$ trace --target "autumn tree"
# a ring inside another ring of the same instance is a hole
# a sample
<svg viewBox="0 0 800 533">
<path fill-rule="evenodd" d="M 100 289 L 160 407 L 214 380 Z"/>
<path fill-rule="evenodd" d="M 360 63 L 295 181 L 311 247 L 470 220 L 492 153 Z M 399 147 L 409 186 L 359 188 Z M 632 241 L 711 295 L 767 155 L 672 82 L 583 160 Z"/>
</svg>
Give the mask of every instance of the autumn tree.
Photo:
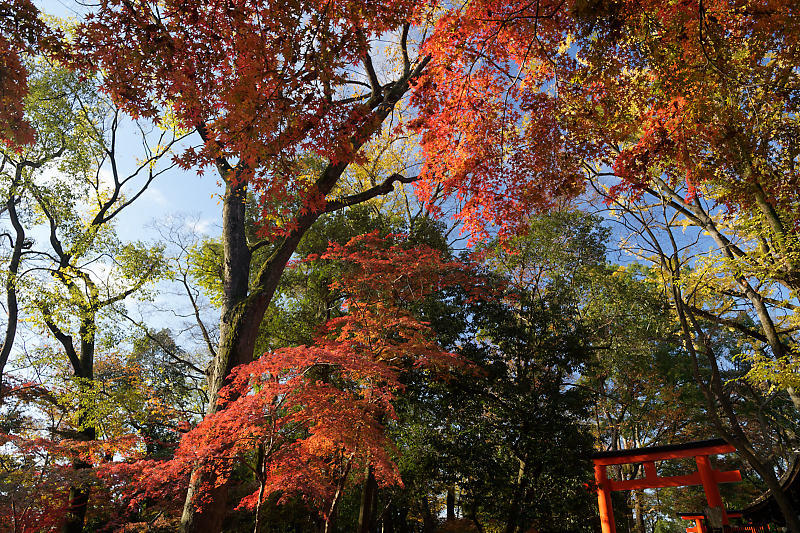
<svg viewBox="0 0 800 533">
<path fill-rule="evenodd" d="M 437 42 L 426 38 L 425 29 L 434 12 L 430 3 L 387 2 L 356 8 L 349 4 L 218 2 L 207 3 L 119 1 L 104 2 L 88 16 L 77 32 L 75 65 L 79 68 L 102 68 L 106 87 L 131 114 L 167 121 L 174 117 L 181 126 L 197 133 L 203 143 L 180 158 L 184 166 L 215 167 L 226 187 L 223 208 L 224 295 L 222 301 L 221 337 L 209 383 L 211 412 L 217 409 L 216 394 L 233 367 L 252 360 L 258 329 L 289 260 L 303 234 L 320 216 L 391 191 L 393 183 L 415 181 L 415 176 L 392 174 L 359 190 L 341 194 L 340 179 L 351 164 L 361 161 L 361 149 L 381 132 L 399 102 L 430 64 Z M 525 181 L 525 173 L 510 175 L 459 173 L 460 184 L 437 185 L 445 176 L 428 169 L 421 190 L 426 201 L 442 193 L 462 192 L 461 212 L 469 230 L 479 230 L 481 219 L 510 224 L 523 207 L 547 205 L 554 196 L 576 192 L 577 187 L 549 175 L 535 183 Z M 245 200 L 248 189 L 256 192 L 263 210 L 261 239 L 248 240 L 245 228 Z M 396 35 L 396 72 L 380 72 L 372 60 L 379 36 Z M 196 517 L 188 497 L 184 523 L 187 530 L 219 528 L 221 513 L 208 508 L 206 518 Z M 543 146 L 529 170 L 547 173 L 547 158 L 560 153 L 557 144 Z M 248 281 L 252 254 L 263 247 L 270 255 L 253 282 Z M 432 134 L 444 123 L 428 120 L 427 103 L 418 105 L 420 118 Z M 418 85 L 423 98 L 437 98 L 435 80 Z M 308 156 L 322 157 L 322 165 L 308 167 Z M 438 61 L 432 80 L 450 67 Z M 426 40 L 427 52 L 419 54 L 415 41 Z M 502 183 L 502 194 L 483 184 Z M 219 488 L 220 507 L 224 507 L 224 487 Z M 443 136 L 454 136 L 453 129 L 445 129 Z"/>
<path fill-rule="evenodd" d="M 434 97 L 421 90 L 414 98 L 422 113 L 416 123 L 427 157 L 424 171 L 446 176 L 445 185 L 464 194 L 464 175 L 476 181 L 488 172 L 498 177 L 470 187 L 495 187 L 485 193 L 503 204 L 505 196 L 525 190 L 523 185 L 505 191 L 505 176 L 520 176 L 538 171 L 539 180 L 564 188 L 580 187 L 585 176 L 603 180 L 617 179 L 610 193 L 635 196 L 647 188 L 667 196 L 671 205 L 691 224 L 708 231 L 727 261 L 745 275 L 782 285 L 787 295 L 795 295 L 792 231 L 798 215 L 788 192 L 796 189 L 793 133 L 797 85 L 793 71 L 797 62 L 796 51 L 785 39 L 799 19 L 793 5 L 779 2 L 773 10 L 761 11 L 759 2 L 724 3 L 694 2 L 666 8 L 657 3 L 563 3 L 537 2 L 522 7 L 483 1 L 438 19 L 438 30 L 426 44 L 439 52 L 421 83 L 439 86 Z M 793 356 L 779 343 L 764 302 L 744 287 L 735 287 L 759 312 L 774 353 L 773 371 L 784 366 L 790 376 Z M 733 233 L 724 215 L 734 216 L 738 227 Z M 498 214 L 510 219 L 515 211 L 497 209 Z M 700 196 L 710 199 L 711 206 L 695 202 Z M 560 147 L 542 154 L 546 147 Z"/>
<path fill-rule="evenodd" d="M 419 85 L 438 89 L 414 95 L 421 111 L 416 127 L 423 135 L 423 148 L 428 156 L 425 171 L 441 175 L 454 191 L 466 192 L 464 176 L 471 177 L 473 189 L 485 183 L 486 194 L 501 200 L 507 193 L 502 176 L 524 177 L 540 167 L 539 176 L 564 190 L 581 186 L 586 175 L 612 187 L 609 198 L 637 199 L 645 192 L 678 219 L 709 233 L 729 281 L 724 289 L 757 316 L 757 332 L 768 352 L 755 358 L 773 382 L 789 384 L 796 357 L 791 340 L 781 337 L 776 322 L 792 319 L 775 295 L 759 294 L 757 287 L 770 286 L 791 299 L 795 294 L 793 258 L 797 256 L 791 229 L 798 219 L 795 201 L 797 152 L 794 147 L 797 51 L 792 42 L 798 20 L 795 4 L 780 2 L 765 10 L 760 2 L 690 2 L 666 5 L 655 2 L 535 2 L 522 6 L 499 2 L 478 2 L 441 17 L 427 45 L 438 53 Z M 730 317 L 731 306 L 721 314 L 702 310 L 724 327 L 737 327 Z M 645 227 L 655 222 L 648 214 L 639 220 Z M 487 174 L 498 178 L 474 183 Z M 446 135 L 427 129 L 432 124 Z M 513 213 L 496 209 L 500 215 Z"/>
<path fill-rule="evenodd" d="M 702 395 L 704 415 L 717 433 L 736 446 L 740 454 L 757 473 L 788 514 L 791 505 L 777 482 L 779 472 L 784 468 L 796 440 L 795 430 L 796 408 L 790 394 L 786 395 L 785 380 L 754 379 L 753 358 L 771 358 L 769 339 L 763 332 L 793 317 L 780 311 L 780 301 L 771 298 L 774 285 L 744 276 L 741 270 L 731 272 L 726 249 L 710 247 L 701 229 L 685 223 L 684 212 L 672 208 L 673 198 L 645 188 L 638 200 L 615 198 L 610 201 L 621 223 L 628 231 L 625 241 L 631 252 L 652 263 L 650 278 L 663 288 L 665 301 L 669 302 L 684 353 L 688 355 L 693 378 Z M 787 352 L 794 341 L 791 330 L 781 332 L 783 347 Z M 706 200 L 697 198 L 693 203 L 697 210 L 706 207 Z M 737 243 L 746 250 L 745 241 L 737 239 Z"/>
<path fill-rule="evenodd" d="M 222 391 L 230 405 L 210 416 L 184 437 L 172 460 L 143 465 L 142 481 L 129 487 L 131 505 L 139 505 L 148 488 L 163 500 L 166 493 L 184 487 L 190 476 L 202 475 L 202 470 L 211 470 L 213 479 L 227 479 L 237 464 L 248 464 L 256 484 L 239 504 L 239 508 L 254 509 L 258 531 L 261 503 L 277 491 L 282 501 L 295 493 L 303 495 L 311 509 L 320 514 L 328 531 L 346 486 L 359 479 L 367 466 L 380 485 L 400 483 L 392 457 L 392 446 L 383 429 L 394 413 L 392 402 L 400 387 L 400 375 L 417 367 L 436 372 L 449 369 L 457 362 L 453 355 L 439 349 L 428 326 L 416 320 L 404 307 L 462 279 L 459 264 L 442 260 L 436 251 L 419 247 L 404 247 L 394 238 L 381 238 L 374 233 L 354 238 L 344 245 L 332 243 L 324 255 L 309 260 L 337 261 L 343 266 L 342 276 L 330 283 L 344 294 L 343 314 L 328 321 L 311 344 L 281 348 L 235 370 L 234 379 Z M 212 498 L 215 487 L 201 485 L 195 505 L 218 505 Z M 129 470 L 125 465 L 118 466 L 116 472 Z"/>
<path fill-rule="evenodd" d="M 8 183 L 6 211 L 13 233 L 5 284 L 9 315 L 0 363 L 5 365 L 13 348 L 17 323 L 21 317 L 33 322 L 41 333 L 52 336 L 72 369 L 74 390 L 87 392 L 78 400 L 71 420 L 77 433 L 73 440 L 93 441 L 98 433 L 91 420 L 97 420 L 93 392 L 95 366 L 109 315 L 126 299 L 160 276 L 165 267 L 159 250 L 141 242 L 124 243 L 114 233 L 113 224 L 170 164 L 159 164 L 179 137 L 169 128 L 153 132 L 141 127 L 142 157 L 127 173 L 128 162 L 119 153 L 120 111 L 109 100 L 100 96 L 90 81 L 80 81 L 74 73 L 47 65 L 44 61 L 28 62 L 30 91 L 25 100 L 25 119 L 36 132 L 36 142 L 24 147 L 2 149 L 2 179 Z M 72 489 L 66 531 L 81 530 L 89 492 L 75 485 Z M 76 455 L 76 470 L 90 466 Z M 41 234 L 47 236 L 36 243 L 32 236 Z"/>
<path fill-rule="evenodd" d="M 55 54 L 63 48 L 61 33 L 52 28 L 42 20 L 41 14 L 31 0 L 5 0 L 0 3 L 0 73 L 0 136 L 0 141 L 7 147 L 17 147 L 32 143 L 35 138 L 34 128 L 25 118 L 24 100 L 29 93 L 27 60 L 42 53 Z"/>
<path fill-rule="evenodd" d="M 794 170 L 796 152 L 793 146 L 797 53 L 790 39 L 798 22 L 795 4 L 780 1 L 765 11 L 759 2 L 690 2 L 668 6 L 655 2 L 534 2 L 522 6 L 487 0 L 444 14 L 426 45 L 435 57 L 420 83 L 435 90 L 414 93 L 421 114 L 416 123 L 427 157 L 425 172 L 440 173 L 446 186 L 464 193 L 473 186 L 496 198 L 498 219 L 514 219 L 514 210 L 503 210 L 503 195 L 539 194 L 546 200 L 549 192 L 582 186 L 584 174 L 612 169 L 622 180 L 617 192 L 634 192 L 659 180 L 686 186 L 689 200 L 701 183 L 732 211 L 761 216 L 764 238 L 777 239 L 771 256 L 784 282 L 791 286 L 790 238 L 785 233 L 796 221 L 796 208 L 785 192 L 796 189 Z M 516 176 L 520 185 L 502 190 L 510 176 Z M 526 170 L 540 178 L 536 185 L 525 181 Z M 498 178 L 482 185 L 478 179 L 488 173 Z"/>
<path fill-rule="evenodd" d="M 416 55 L 409 31 L 413 21 L 424 21 L 424 8 L 409 2 L 387 2 L 356 7 L 344 2 L 329 5 L 237 2 L 170 3 L 114 1 L 101 4 L 78 29 L 76 64 L 83 68 L 103 68 L 106 89 L 132 114 L 166 121 L 172 116 L 183 128 L 196 132 L 203 142 L 197 149 L 187 151 L 180 161 L 186 166 L 213 167 L 225 185 L 222 240 L 224 256 L 221 334 L 209 382 L 210 413 L 217 409 L 217 393 L 234 366 L 252 361 L 259 327 L 288 262 L 305 232 L 321 216 L 392 191 L 393 184 L 413 181 L 414 177 L 391 173 L 378 183 L 344 195 L 336 188 L 349 165 L 359 160 L 361 148 L 387 124 L 398 101 L 406 94 L 430 58 Z M 195 516 L 191 495 L 186 499 L 185 530 L 218 530 L 225 502 L 224 487 L 219 487 L 220 506 L 207 510 L 207 516 Z M 378 36 L 396 35 L 396 70 L 383 72 L 372 61 Z M 247 239 L 245 199 L 250 189 L 260 198 L 264 226 L 258 239 Z M 251 283 L 249 277 L 251 257 L 262 248 L 269 258 Z M 303 171 L 305 155 L 322 157 L 321 165 Z"/>
</svg>

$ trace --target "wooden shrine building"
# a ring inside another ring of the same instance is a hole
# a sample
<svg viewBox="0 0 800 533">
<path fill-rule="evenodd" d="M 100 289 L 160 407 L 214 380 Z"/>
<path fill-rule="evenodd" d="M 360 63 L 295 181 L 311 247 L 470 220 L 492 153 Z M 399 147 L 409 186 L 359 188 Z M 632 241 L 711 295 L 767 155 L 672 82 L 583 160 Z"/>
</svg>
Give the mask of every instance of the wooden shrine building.
<svg viewBox="0 0 800 533">
<path fill-rule="evenodd" d="M 742 510 L 743 516 L 752 524 L 760 526 L 774 525 L 777 526 L 785 526 L 785 520 L 773 497 L 767 492 L 754 501 L 747 507 Z M 793 461 L 788 469 L 780 479 L 779 482 L 784 492 L 791 499 L 794 504 L 796 512 L 800 515 L 800 456 L 795 455 Z"/>
</svg>

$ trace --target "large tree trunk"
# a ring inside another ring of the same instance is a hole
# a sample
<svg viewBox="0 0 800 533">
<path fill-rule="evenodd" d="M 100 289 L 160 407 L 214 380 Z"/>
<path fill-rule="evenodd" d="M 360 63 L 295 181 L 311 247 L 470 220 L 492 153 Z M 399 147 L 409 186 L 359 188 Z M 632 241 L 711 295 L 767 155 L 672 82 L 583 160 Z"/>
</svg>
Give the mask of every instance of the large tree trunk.
<svg viewBox="0 0 800 533">
<path fill-rule="evenodd" d="M 218 410 L 217 397 L 226 377 L 233 367 L 252 360 L 255 336 L 249 344 L 239 337 L 246 332 L 244 314 L 248 292 L 251 256 L 246 237 L 246 203 L 247 183 L 239 180 L 231 168 L 226 173 L 226 188 L 223 199 L 223 295 L 220 326 L 220 346 L 208 372 L 208 399 L 207 414 L 213 414 Z M 227 484 L 215 486 L 209 474 L 199 469 L 191 476 L 181 520 L 181 530 L 187 532 L 215 532 L 221 530 L 227 507 Z M 201 509 L 194 504 L 197 494 L 204 490 L 212 490 L 211 504 Z"/>
<path fill-rule="evenodd" d="M 423 533 L 433 533 L 436 527 L 437 523 L 436 519 L 431 511 L 427 497 L 424 497 L 420 503 L 423 516 Z"/>
<path fill-rule="evenodd" d="M 505 533 L 514 533 L 517 529 L 519 521 L 520 512 L 522 507 L 522 500 L 525 493 L 525 486 L 527 477 L 526 466 L 526 461 L 518 458 L 519 464 L 518 474 L 516 482 L 514 493 L 511 501 L 506 523 Z"/>
<path fill-rule="evenodd" d="M 386 508 L 385 512 L 383 513 L 380 525 L 381 525 L 380 533 L 401 533 L 405 530 L 401 527 L 397 529 L 399 511 L 397 507 L 394 503 L 389 503 Z"/>
<path fill-rule="evenodd" d="M 87 485 L 83 484 L 76 484 L 69 488 L 67 509 L 64 522 L 62 529 L 62 533 L 82 533 L 88 509 L 90 491 Z M 77 472 L 91 468 L 92 464 L 77 458 L 72 464 L 72 468 Z M 80 432 L 79 438 L 86 441 L 90 441 L 96 438 L 94 429 L 92 428 Z"/>
<path fill-rule="evenodd" d="M 90 494 L 90 490 L 87 484 L 77 483 L 69 488 L 67 509 L 61 533 L 82 533 L 88 509 Z M 85 380 L 93 380 L 93 367 L 95 346 L 92 332 L 95 322 L 93 314 L 84 319 L 80 332 L 81 337 L 79 365 L 74 370 L 75 377 L 82 379 L 77 385 L 83 390 L 88 385 Z M 77 433 L 77 440 L 86 442 L 96 440 L 96 428 L 87 425 L 85 413 L 93 407 L 86 404 L 86 398 L 91 398 L 95 395 L 81 393 L 80 398 L 78 421 L 79 426 L 83 428 Z M 93 465 L 77 457 L 72 463 L 72 468 L 77 472 L 92 468 Z M 69 346 L 73 343 L 70 337 Z"/>
<path fill-rule="evenodd" d="M 450 485 L 447 490 L 446 503 L 447 507 L 446 516 L 448 521 L 452 521 L 455 520 L 455 485 Z"/>
<path fill-rule="evenodd" d="M 218 395 L 232 369 L 236 366 L 254 361 L 255 344 L 265 312 L 278 286 L 281 276 L 304 234 L 322 213 L 309 213 L 299 218 L 297 229 L 284 238 L 273 254 L 261 268 L 249 294 L 251 254 L 247 242 L 245 230 L 245 198 L 247 186 L 243 182 L 233 186 L 229 179 L 223 202 L 223 239 L 224 255 L 222 316 L 220 326 L 220 346 L 209 370 L 207 414 L 212 414 L 224 406 L 218 405 Z M 181 520 L 181 530 L 186 533 L 213 533 L 221 530 L 227 503 L 227 484 L 214 487 L 213 504 L 201 510 L 195 506 L 194 499 L 203 486 L 211 486 L 211 480 L 202 470 L 197 472 L 191 478 Z"/>
<path fill-rule="evenodd" d="M 15 233 L 12 250 L 5 277 L 6 307 L 7 318 L 6 323 L 6 328 L 0 353 L 0 404 L 3 400 L 2 379 L 4 369 L 10 355 L 16 334 L 19 313 L 17 297 L 17 279 L 26 237 L 24 228 L 19 220 L 16 209 L 18 199 L 17 190 L 22 177 L 22 166 L 18 166 L 15 177 L 9 189 L 9 196 L 5 206 Z"/>
<path fill-rule="evenodd" d="M 253 361 L 255 344 L 264 315 L 274 295 L 286 267 L 303 236 L 325 211 L 308 212 L 296 219 L 296 228 L 279 242 L 274 252 L 260 269 L 249 291 L 251 254 L 247 242 L 245 230 L 245 206 L 246 184 L 232 185 L 228 183 L 224 197 L 223 222 L 224 269 L 223 274 L 223 304 L 220 331 L 220 346 L 210 368 L 208 380 L 208 400 L 207 414 L 212 414 L 224 406 L 217 405 L 218 395 L 233 367 Z M 215 486 L 212 505 L 200 510 L 194 505 L 194 498 L 203 486 L 213 486 L 205 474 L 199 471 L 191 479 L 181 519 L 181 532 L 186 533 L 214 533 L 221 530 L 227 503 L 227 484 Z M 324 195 L 328 194 L 347 165 L 337 164 L 328 167 L 319 181 L 320 192 Z"/>
<path fill-rule="evenodd" d="M 470 500 L 469 513 L 469 517 L 472 522 L 475 526 L 479 533 L 485 533 L 482 524 L 481 524 L 477 515 L 477 499 L 473 496 Z"/>
<path fill-rule="evenodd" d="M 63 528 L 62 529 L 63 533 L 82 533 L 89 500 L 89 491 L 85 488 L 72 486 L 69 491 L 67 512 Z M 77 468 L 86 468 L 90 465 L 74 463 L 72 467 Z"/>
<path fill-rule="evenodd" d="M 635 519 L 636 533 L 646 533 L 645 523 L 644 518 L 644 514 L 643 495 L 642 491 L 636 490 L 633 494 L 634 501 Z"/>
<path fill-rule="evenodd" d="M 360 533 L 369 533 L 372 529 L 377 501 L 377 485 L 371 465 L 367 467 L 367 475 L 364 481 L 363 486 L 357 532 Z"/>
</svg>

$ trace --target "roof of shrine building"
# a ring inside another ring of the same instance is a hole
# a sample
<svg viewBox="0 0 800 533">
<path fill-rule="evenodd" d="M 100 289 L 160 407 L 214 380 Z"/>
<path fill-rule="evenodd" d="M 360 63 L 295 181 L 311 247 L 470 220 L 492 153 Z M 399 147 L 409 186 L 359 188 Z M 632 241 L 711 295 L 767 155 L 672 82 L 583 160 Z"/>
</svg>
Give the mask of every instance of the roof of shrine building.
<svg viewBox="0 0 800 533">
<path fill-rule="evenodd" d="M 776 503 L 769 492 L 765 492 L 742 510 L 743 515 L 755 524 L 762 524 L 771 523 L 779 525 L 785 525 L 784 519 Z M 792 460 L 791 465 L 779 480 L 780 485 L 787 494 L 794 501 L 794 508 L 800 510 L 800 455 L 795 455 Z"/>
</svg>

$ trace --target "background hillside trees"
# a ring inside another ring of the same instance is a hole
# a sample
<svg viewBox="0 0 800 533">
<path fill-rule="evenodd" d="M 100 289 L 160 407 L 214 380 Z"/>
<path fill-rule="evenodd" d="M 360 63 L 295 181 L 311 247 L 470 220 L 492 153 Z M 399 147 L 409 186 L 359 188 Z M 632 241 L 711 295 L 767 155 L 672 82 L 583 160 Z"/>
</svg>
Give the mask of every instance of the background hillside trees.
<svg viewBox="0 0 800 533">
<path fill-rule="evenodd" d="M 167 129 L 155 133 L 155 141 L 147 130 L 141 129 L 143 157 L 130 174 L 123 173 L 117 137 L 121 118 L 113 104 L 99 95 L 91 84 L 81 82 L 70 72 L 31 62 L 25 119 L 36 132 L 36 142 L 23 148 L 3 148 L 3 179 L 7 181 L 5 213 L 14 233 L 8 234 L 10 246 L 5 286 L 9 314 L 0 362 L 5 365 L 11 355 L 20 318 L 33 323 L 35 331 L 52 337 L 68 363 L 72 377 L 71 410 L 72 440 L 91 441 L 98 437 L 99 414 L 94 381 L 96 364 L 113 342 L 108 320 L 113 318 L 115 305 L 161 276 L 165 266 L 159 249 L 140 242 L 124 243 L 114 234 L 113 223 L 120 213 L 141 196 L 154 179 L 172 165 L 159 163 L 178 137 Z M 70 509 L 78 525 L 65 527 L 79 530 L 86 511 L 88 489 L 75 487 L 70 498 Z M 73 463 L 77 470 L 91 465 L 77 457 Z M 54 366 L 44 372 L 54 378 L 60 371 Z"/>
</svg>

